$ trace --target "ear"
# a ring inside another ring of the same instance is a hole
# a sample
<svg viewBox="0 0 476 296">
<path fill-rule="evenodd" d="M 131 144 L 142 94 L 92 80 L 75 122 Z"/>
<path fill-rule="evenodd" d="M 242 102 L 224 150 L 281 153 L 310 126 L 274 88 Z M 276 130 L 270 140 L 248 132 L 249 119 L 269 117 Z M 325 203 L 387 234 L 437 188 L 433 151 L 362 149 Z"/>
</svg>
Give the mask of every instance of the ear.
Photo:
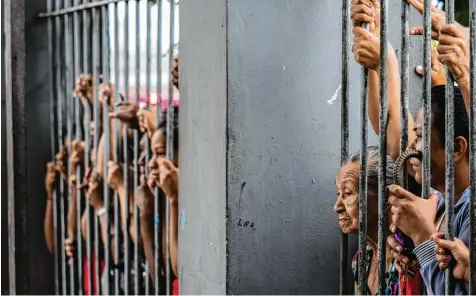
<svg viewBox="0 0 476 296">
<path fill-rule="evenodd" d="M 460 136 L 459 136 L 455 138 L 454 157 L 454 161 L 457 162 L 463 160 L 467 157 L 468 153 L 468 143 L 464 137 Z"/>
</svg>

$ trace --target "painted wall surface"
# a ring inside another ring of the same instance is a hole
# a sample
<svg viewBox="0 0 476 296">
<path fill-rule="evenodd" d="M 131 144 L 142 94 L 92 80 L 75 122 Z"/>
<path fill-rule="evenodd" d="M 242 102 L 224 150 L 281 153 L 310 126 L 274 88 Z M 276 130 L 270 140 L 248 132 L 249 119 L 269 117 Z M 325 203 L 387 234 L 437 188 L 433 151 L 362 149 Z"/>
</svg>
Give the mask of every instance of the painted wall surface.
<svg viewBox="0 0 476 296">
<path fill-rule="evenodd" d="M 185 0 L 180 2 L 180 65 L 186 65 L 180 71 L 180 155 L 179 159 L 180 179 L 179 254 L 180 294 L 226 294 L 226 144 L 226 49 L 226 2 L 221 0 Z"/>
<path fill-rule="evenodd" d="M 321 0 L 228 0 L 225 8 L 222 1 L 185 1 L 180 2 L 181 40 L 180 48 L 181 84 L 181 185 L 181 209 L 186 212 L 186 227 L 180 230 L 180 257 L 181 287 L 185 293 L 214 293 L 224 282 L 217 280 L 217 273 L 222 277 L 224 254 L 220 254 L 226 240 L 226 292 L 232 294 L 337 294 L 339 286 L 339 229 L 332 209 L 335 199 L 334 179 L 340 160 L 341 1 Z M 360 119 L 359 108 L 361 85 L 360 68 L 351 58 L 350 99 L 350 152 L 359 148 Z M 390 41 L 400 55 L 400 1 L 390 1 Z M 411 73 L 421 61 L 421 37 L 412 37 Z M 420 79 L 411 74 L 412 106 L 414 111 L 421 93 Z M 226 234 L 216 223 L 223 222 L 224 201 L 226 201 Z M 223 156 L 226 152 L 226 192 L 223 191 Z M 412 11 L 411 24 L 421 23 L 421 17 Z M 370 143 L 377 144 L 376 137 L 370 129 Z M 351 238 L 351 256 L 356 248 L 355 238 Z M 222 88 L 226 76 L 227 90 Z M 223 134 L 226 125 L 227 139 Z M 222 59 L 226 50 L 227 60 Z"/>
</svg>

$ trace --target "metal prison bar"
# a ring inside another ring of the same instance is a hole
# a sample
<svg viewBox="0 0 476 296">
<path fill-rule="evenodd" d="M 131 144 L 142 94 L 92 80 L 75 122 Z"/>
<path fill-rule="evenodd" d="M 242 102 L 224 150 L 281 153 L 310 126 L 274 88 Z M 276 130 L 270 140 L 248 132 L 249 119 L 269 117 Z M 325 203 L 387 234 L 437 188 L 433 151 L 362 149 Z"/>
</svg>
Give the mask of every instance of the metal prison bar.
<svg viewBox="0 0 476 296">
<path fill-rule="evenodd" d="M 140 274 L 138 239 L 134 240 L 133 253 L 130 253 L 129 225 L 130 219 L 128 206 L 124 209 L 125 223 L 121 226 L 119 195 L 115 192 L 112 200 L 107 182 L 109 155 L 116 162 L 120 160 L 119 151 L 120 127 L 117 120 L 110 126 L 108 103 L 100 100 L 104 90 L 100 85 L 101 81 L 107 87 L 111 78 L 110 67 L 110 25 L 114 26 L 113 34 L 114 38 L 114 97 L 108 98 L 115 111 L 119 110 L 116 103 L 120 102 L 120 85 L 125 89 L 126 99 L 129 100 L 129 0 L 94 1 L 86 0 L 68 0 L 64 2 L 57 0 L 47 0 L 47 12 L 40 13 L 39 17 L 46 18 L 48 23 L 49 57 L 53 62 L 51 79 L 54 91 L 50 104 L 52 116 L 51 121 L 52 160 L 65 144 L 64 159 L 56 159 L 65 164 L 67 152 L 69 157 L 73 149 L 72 137 L 85 141 L 84 158 L 84 169 L 79 165 L 74 172 L 68 165 L 68 187 L 60 180 L 53 196 L 54 241 L 55 247 L 55 294 L 84 294 L 83 279 L 87 282 L 88 294 L 120 294 L 121 289 L 126 293 L 140 294 L 139 277 L 145 277 L 145 293 L 149 294 L 149 275 Z M 135 1 L 135 94 L 137 101 L 140 95 L 141 75 L 140 43 L 141 37 L 140 6 L 145 3 L 147 12 L 146 37 L 146 90 L 148 98 L 151 91 L 151 1 Z M 162 227 L 155 221 L 154 241 L 155 245 L 155 296 L 160 294 L 159 273 L 165 271 L 165 292 L 171 294 L 170 253 L 166 246 L 163 270 L 160 266 Z M 102 182 L 103 197 L 105 212 L 102 221 L 97 213 L 93 213 L 88 201 L 83 201 L 84 195 L 78 184 L 91 177 Z M 125 191 L 127 196 L 131 185 L 136 196 L 139 183 L 138 165 L 139 133 L 134 129 L 133 142 L 133 156 L 134 178 L 132 184 L 128 181 L 129 171 L 128 161 L 131 156 L 128 152 L 127 132 L 125 128 L 122 146 L 124 162 L 123 170 Z M 162 71 L 162 0 L 155 2 L 157 9 L 158 27 L 156 55 L 157 59 L 157 96 L 161 99 Z M 173 161 L 173 86 L 169 78 L 168 88 L 167 135 L 167 156 Z M 161 217 L 160 202 L 164 196 L 156 187 L 154 202 L 155 219 L 165 219 L 166 243 L 169 244 L 169 208 L 166 202 L 166 217 Z M 173 65 L 175 1 L 170 1 L 170 23 L 169 74 Z M 103 177 L 101 181 L 96 172 L 90 177 L 90 165 L 98 166 L 99 138 L 104 135 Z M 83 260 L 84 248 L 82 242 L 81 221 L 84 206 L 86 214 L 86 242 L 87 270 L 83 270 Z M 76 236 L 74 249 L 76 260 L 67 260 L 65 252 L 65 239 L 71 235 Z M 92 87 L 92 93 L 82 98 L 72 96 L 73 85 L 76 78 L 80 86 Z M 66 228 L 66 212 L 74 204 L 76 217 L 76 230 Z M 136 235 L 139 236 L 138 204 L 136 199 L 134 203 L 133 219 Z M 150 140 L 145 134 L 146 164 L 146 177 L 149 173 L 148 169 Z M 111 222 L 113 223 L 115 263 L 111 265 Z M 119 237 L 123 228 L 124 258 L 123 266 L 119 261 L 121 249 Z M 119 15 L 120 5 L 124 7 L 124 28 L 119 28 Z M 104 249 L 100 249 L 101 227 L 106 229 Z M 118 49 L 121 30 L 125 49 L 122 57 Z M 161 105 L 157 103 L 157 125 L 161 119 Z M 109 216 L 110 205 L 114 205 L 113 216 Z M 101 256 L 104 260 L 104 272 L 101 272 Z M 111 127 L 114 140 L 111 148 Z M 135 287 L 130 287 L 132 275 Z M 89 130 L 94 127 L 93 139 Z M 120 73 L 120 64 L 124 69 L 124 73 Z M 94 218 L 94 230 L 90 225 Z M 113 17 L 108 17 L 111 8 Z M 80 77 L 81 72 L 89 75 Z M 131 266 L 135 275 L 130 274 Z M 62 129 L 66 122 L 66 132 Z M 133 254 L 132 264 L 129 254 Z M 73 189 L 76 195 L 73 199 Z M 92 241 L 94 235 L 94 247 Z"/>
<path fill-rule="evenodd" d="M 388 0 L 381 0 L 381 37 L 380 103 L 379 131 L 380 139 L 380 150 L 378 202 L 379 206 L 378 251 L 378 260 L 379 294 L 385 294 L 385 244 L 386 234 L 383 228 L 385 221 L 384 215 L 386 200 L 385 186 L 387 109 L 387 30 L 388 18 L 387 11 Z M 361 154 L 359 182 L 359 243 L 358 282 L 360 295 L 366 293 L 367 280 L 365 269 L 367 259 L 365 256 L 367 224 L 367 93 L 368 84 L 367 69 L 363 68 L 363 92 L 361 98 Z M 423 128 L 423 175 L 422 198 L 430 197 L 431 162 L 430 146 L 431 130 L 431 1 L 424 1 L 423 21 L 424 25 L 424 70 L 422 105 L 424 111 Z M 449 240 L 454 238 L 453 224 L 454 220 L 454 160 L 453 156 L 454 148 L 454 80 L 448 70 L 446 93 L 446 185 L 445 200 L 446 222 L 446 236 Z M 476 105 L 475 99 L 476 93 L 476 71 L 475 67 L 476 51 L 476 5 L 470 1 L 471 82 L 470 131 L 470 171 L 471 193 L 470 212 L 471 226 L 476 222 Z M 401 120 L 400 151 L 404 151 L 408 144 L 408 116 L 409 80 L 409 5 L 408 1 L 402 1 L 401 30 L 402 39 L 401 68 Z M 348 0 L 342 0 L 342 71 L 341 140 L 341 163 L 345 160 L 348 154 L 348 61 L 349 39 L 348 32 L 349 4 Z M 341 270 L 340 289 L 340 294 L 348 294 L 344 285 L 348 282 L 346 270 L 347 266 L 347 236 L 342 233 L 340 265 Z M 476 273 L 473 269 L 476 264 L 476 257 L 475 252 L 470 252 L 470 294 L 476 292 Z M 446 271 L 445 287 L 447 295 L 451 295 L 454 289 L 452 271 L 449 267 Z M 446 0 L 446 18 L 448 23 L 454 23 L 454 0 Z M 471 227 L 470 246 L 473 251 L 476 247 L 476 229 Z"/>
</svg>

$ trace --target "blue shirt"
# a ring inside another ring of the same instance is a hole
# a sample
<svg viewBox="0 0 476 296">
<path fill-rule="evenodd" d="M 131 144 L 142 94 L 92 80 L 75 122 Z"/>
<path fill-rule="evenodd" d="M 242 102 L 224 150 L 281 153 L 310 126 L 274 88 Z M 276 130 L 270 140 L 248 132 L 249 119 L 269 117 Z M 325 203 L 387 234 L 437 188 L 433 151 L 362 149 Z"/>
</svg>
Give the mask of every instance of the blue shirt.
<svg viewBox="0 0 476 296">
<path fill-rule="evenodd" d="M 417 257 L 421 266 L 420 271 L 422 277 L 425 283 L 429 295 L 445 295 L 445 271 L 439 270 L 439 263 L 436 259 L 435 254 L 435 243 L 431 240 L 427 240 L 415 248 L 413 252 Z M 470 191 L 468 187 L 454 207 L 454 224 L 453 228 L 455 237 L 459 238 L 464 242 L 466 246 L 469 246 L 470 226 L 470 215 L 469 211 Z M 454 295 L 468 295 L 468 282 L 464 280 L 455 280 L 455 284 Z M 437 217 L 441 217 L 445 210 L 445 203 L 443 198 L 440 193 L 437 212 Z"/>
</svg>

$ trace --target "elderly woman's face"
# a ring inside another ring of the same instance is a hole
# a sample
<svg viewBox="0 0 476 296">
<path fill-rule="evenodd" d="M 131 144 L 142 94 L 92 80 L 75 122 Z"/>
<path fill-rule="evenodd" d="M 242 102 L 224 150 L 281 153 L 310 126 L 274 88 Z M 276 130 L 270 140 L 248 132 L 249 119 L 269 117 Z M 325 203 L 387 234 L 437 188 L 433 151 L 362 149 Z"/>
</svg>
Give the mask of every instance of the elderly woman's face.
<svg viewBox="0 0 476 296">
<path fill-rule="evenodd" d="M 338 215 L 338 219 L 339 225 L 342 231 L 347 234 L 353 234 L 358 233 L 359 223 L 359 207 L 358 192 L 359 170 L 359 163 L 349 163 L 340 168 L 336 176 L 337 200 L 334 206 L 334 210 Z"/>
</svg>

